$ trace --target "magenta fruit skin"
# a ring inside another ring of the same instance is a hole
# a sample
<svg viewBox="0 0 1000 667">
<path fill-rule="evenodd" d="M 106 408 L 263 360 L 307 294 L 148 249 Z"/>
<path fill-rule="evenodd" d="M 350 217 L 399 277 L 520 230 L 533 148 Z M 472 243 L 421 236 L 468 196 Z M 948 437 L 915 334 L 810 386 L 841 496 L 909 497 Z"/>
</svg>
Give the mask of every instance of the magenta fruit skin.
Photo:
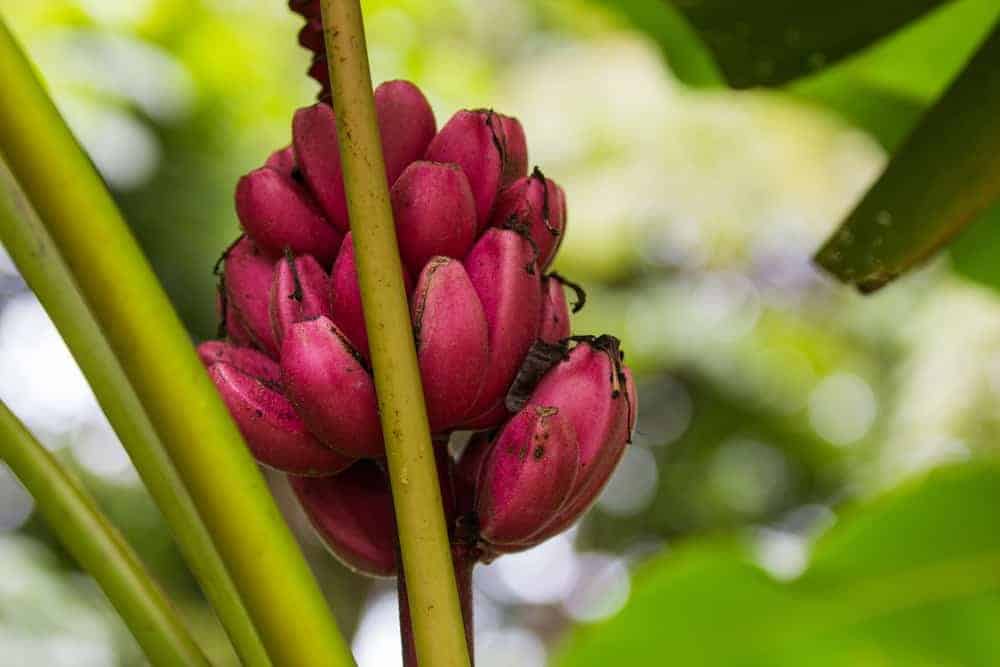
<svg viewBox="0 0 1000 667">
<path fill-rule="evenodd" d="M 332 108 L 322 102 L 295 111 L 292 125 L 293 145 L 298 165 L 306 182 L 330 223 L 344 234 L 349 230 L 347 205 L 342 176 L 335 117 Z"/>
<path fill-rule="evenodd" d="M 331 292 L 331 318 L 344 333 L 358 352 L 366 359 L 370 359 L 367 333 L 363 315 L 360 287 L 357 274 L 352 233 L 348 233 L 331 270 L 330 278 Z"/>
<path fill-rule="evenodd" d="M 280 366 L 272 359 L 260 352 L 248 347 L 240 347 L 223 341 L 214 340 L 201 343 L 197 348 L 198 355 L 206 368 L 220 362 L 228 364 L 243 373 L 264 382 L 276 386 L 280 385 Z"/>
<path fill-rule="evenodd" d="M 342 233 L 329 224 L 306 190 L 290 178 L 269 167 L 264 167 L 251 172 L 240 179 L 236 189 L 236 210 L 244 230 L 261 247 L 276 255 L 287 248 L 296 254 L 310 254 L 326 265 L 333 261 L 342 240 Z"/>
<path fill-rule="evenodd" d="M 594 501 L 619 463 L 636 422 L 636 390 L 630 371 L 622 365 L 617 340 L 609 336 L 571 338 L 571 313 L 562 279 L 543 276 L 562 242 L 566 226 L 566 192 L 536 168 L 530 175 L 525 131 L 518 119 L 484 110 L 459 111 L 437 132 L 432 110 L 419 88 L 406 81 L 389 81 L 373 91 L 426 404 L 452 545 L 484 560 L 531 547 L 571 526 Z M 258 461 L 289 473 L 292 486 L 319 534 L 341 560 L 362 572 L 382 576 L 396 573 L 398 555 L 390 490 L 383 467 L 384 450 L 344 188 L 334 110 L 322 102 L 295 113 L 292 145 L 271 153 L 263 167 L 247 174 L 236 186 L 237 213 L 247 234 L 226 254 L 221 301 L 228 340 L 204 343 L 198 351 Z M 298 35 L 301 44 L 315 53 L 309 73 L 325 87 L 319 99 L 329 101 L 329 82 L 318 1 L 290 0 L 290 6 L 308 20 Z M 453 429 L 477 430 L 457 463 L 448 454 L 447 437 Z M 332 480 L 304 477 L 340 474 Z"/>
<path fill-rule="evenodd" d="M 396 574 L 398 545 L 390 485 L 385 473 L 378 463 L 363 459 L 335 477 L 315 478 L 289 476 L 290 484 L 317 533 L 334 556 L 354 571 L 374 577 L 388 577 Z M 454 494 L 452 487 L 452 462 L 445 446 L 437 446 L 435 450 L 435 462 L 438 470 L 444 513 L 449 526 L 453 524 L 455 515 Z"/>
<path fill-rule="evenodd" d="M 276 258 L 263 250 L 247 237 L 243 237 L 226 254 L 224 262 L 224 278 L 227 295 L 227 301 L 236 316 L 235 320 L 242 324 L 245 330 L 257 347 L 276 359 L 278 350 L 270 322 L 269 305 L 270 285 L 273 277 Z"/>
<path fill-rule="evenodd" d="M 542 341 L 553 344 L 569 337 L 571 332 L 570 311 L 563 285 L 558 279 L 547 276 L 542 281 L 542 301 L 539 332 L 537 337 Z"/>
<path fill-rule="evenodd" d="M 528 230 L 538 249 L 538 262 L 543 271 L 549 266 L 555 254 L 565 230 L 565 200 L 560 187 L 550 179 L 544 178 L 537 169 L 531 176 L 520 178 L 499 193 L 492 213 L 491 224 L 497 227 L 510 227 L 523 226 Z"/>
<path fill-rule="evenodd" d="M 335 116 L 332 108 L 323 102 L 297 110 L 293 119 L 292 131 L 295 154 L 304 178 L 331 223 L 344 234 L 349 230 L 349 216 L 340 160 Z M 379 86 L 374 93 L 387 177 L 390 186 L 408 164 L 420 158 L 434 134 L 436 124 L 429 104 L 417 87 L 406 81 L 390 81 Z M 325 71 L 326 63 L 317 61 L 321 69 Z"/>
<path fill-rule="evenodd" d="M 503 148 L 505 141 L 502 124 L 493 111 L 473 111 L 463 110 L 456 113 L 432 140 L 425 154 L 425 159 L 432 161 L 458 164 L 467 177 L 476 203 L 477 221 L 477 231 L 481 232 L 487 226 L 496 196 L 501 184 L 504 169 Z"/>
<path fill-rule="evenodd" d="M 234 345 L 245 347 L 253 346 L 253 342 L 249 334 L 246 330 L 228 297 L 228 292 L 225 296 L 219 292 L 216 297 L 216 312 L 221 317 L 224 324 L 220 329 L 226 340 Z"/>
<path fill-rule="evenodd" d="M 308 255 L 301 255 L 297 257 L 286 256 L 278 262 L 271 288 L 269 299 L 270 315 L 275 339 L 280 347 L 284 337 L 284 332 L 293 324 L 302 320 L 331 315 L 329 278 L 316 259 Z"/>
<path fill-rule="evenodd" d="M 353 346 L 366 360 L 370 358 L 368 339 L 363 313 L 360 288 L 358 280 L 352 234 L 348 232 L 330 274 L 331 292 L 331 318 L 350 341 Z M 403 273 L 404 288 L 408 296 L 412 293 L 414 283 L 405 269 Z"/>
<path fill-rule="evenodd" d="M 281 353 L 282 382 L 288 399 L 311 432 L 325 445 L 349 458 L 380 458 L 384 456 L 384 447 L 373 379 L 344 335 L 326 316 L 293 324 L 287 331 Z"/>
<path fill-rule="evenodd" d="M 463 266 L 459 261 L 445 257 L 435 257 L 427 264 L 418 281 L 411 308 L 419 363 L 427 410 L 432 432 L 441 433 L 458 425 L 475 404 L 488 362 L 488 338 L 486 318 L 478 296 Z"/>
<path fill-rule="evenodd" d="M 380 84 L 374 91 L 375 106 L 383 149 L 388 185 L 392 186 L 409 164 L 420 159 L 426 151 L 436 132 L 436 121 L 429 103 L 417 86 L 405 80 L 392 80 Z"/>
<path fill-rule="evenodd" d="M 336 474 L 350 465 L 353 459 L 343 456 L 324 446 L 309 432 L 291 405 L 281 394 L 258 379 L 245 374 L 225 362 L 217 362 L 210 366 L 208 371 L 253 455 L 260 463 L 287 473 L 311 476 Z"/>
<path fill-rule="evenodd" d="M 471 418 L 464 423 L 468 427 L 477 429 L 495 426 L 508 414 L 503 404 L 506 393 L 518 370 L 522 361 L 538 335 L 541 303 L 541 292 L 539 272 L 533 262 L 534 252 L 529 242 L 511 230 L 488 229 L 465 258 L 465 268 L 482 304 L 487 323 L 489 352 L 485 375 L 478 399 L 469 413 Z"/>
<path fill-rule="evenodd" d="M 391 577 L 397 572 L 397 539 L 391 492 L 384 472 L 373 461 L 359 461 L 337 476 L 321 478 L 289 477 L 290 484 L 305 512 L 317 533 L 334 556 L 354 571 L 374 577 Z"/>
<path fill-rule="evenodd" d="M 296 168 L 295 156 L 293 147 L 290 145 L 286 147 L 275 151 L 270 154 L 265 162 L 265 166 L 275 170 L 287 177 L 291 178 Z"/>
<path fill-rule="evenodd" d="M 475 202 L 467 178 L 456 164 L 416 161 L 409 165 L 392 186 L 391 197 L 401 258 L 412 276 L 418 276 L 430 258 L 438 255 L 461 259 L 465 256 L 473 243 L 477 228 Z"/>
<path fill-rule="evenodd" d="M 592 505 L 610 477 L 624 453 L 636 412 L 634 389 L 630 369 L 620 366 L 624 382 L 617 376 L 616 364 L 612 363 L 609 352 L 595 348 L 584 341 L 569 352 L 569 359 L 552 368 L 539 384 L 528 405 L 554 405 L 572 423 L 576 431 L 580 448 L 580 471 L 566 504 L 542 532 L 533 537 L 537 540 L 545 539 L 568 528 Z"/>
<path fill-rule="evenodd" d="M 526 136 L 522 125 L 517 118 L 497 113 L 503 127 L 506 141 L 505 146 L 505 161 L 501 185 L 506 186 L 527 175 L 529 162 Z"/>
<path fill-rule="evenodd" d="M 576 434 L 570 422 L 560 415 L 557 408 L 533 405 L 519 412 L 506 423 L 483 462 L 478 480 L 476 506 L 481 538 L 494 545 L 521 544 L 546 527 L 565 502 L 575 480 L 579 466 L 579 451 Z"/>
</svg>

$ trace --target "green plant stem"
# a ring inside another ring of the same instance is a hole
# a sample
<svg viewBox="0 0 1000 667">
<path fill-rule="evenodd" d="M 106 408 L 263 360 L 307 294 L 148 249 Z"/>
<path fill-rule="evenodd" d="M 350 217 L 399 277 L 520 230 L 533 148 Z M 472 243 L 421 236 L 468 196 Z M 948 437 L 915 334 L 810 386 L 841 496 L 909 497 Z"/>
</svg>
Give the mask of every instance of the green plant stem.
<svg viewBox="0 0 1000 667">
<path fill-rule="evenodd" d="M 103 516 L 96 503 L 77 480 L 34 438 L 0 400 L 0 459 L 4 460 L 35 499 L 37 509 L 63 544 L 84 568 L 92 574 L 126 623 L 148 658 L 154 665 L 168 667 L 182 666 L 207 667 L 209 662 L 190 635 L 164 593 L 145 569 L 137 556 L 114 526 Z"/>
<path fill-rule="evenodd" d="M 471 664 L 474 664 L 474 625 L 473 572 L 478 560 L 478 555 L 456 544 L 453 548 L 454 568 L 457 588 L 462 609 L 464 627 Z M 399 601 L 399 615 L 404 667 L 418 667 L 419 663 L 415 651 L 414 639 L 409 607 L 405 575 L 401 572 L 397 579 L 397 590 Z"/>
<path fill-rule="evenodd" d="M 429 429 L 389 197 L 366 48 L 362 15 L 359 0 L 321 0 L 325 39 L 334 104 L 337 111 L 337 129 L 363 305 L 389 469 L 417 656 L 422 667 L 468 666 L 469 660 Z"/>
<path fill-rule="evenodd" d="M 219 617 L 244 665 L 268 667 L 270 662 L 230 577 L 192 500 L 88 307 L 83 300 L 76 283 L 37 216 L 18 187 L 4 162 L 0 159 L 0 237 L 24 278 L 44 304 L 91 386 L 105 414 L 125 447 L 145 486 L 162 512 L 187 562 Z"/>
<path fill-rule="evenodd" d="M 97 173 L 67 128 L 6 26 L 0 25 L 0 77 L 5 98 L 0 107 L 0 151 L 46 229 L 140 403 L 195 504 L 272 661 L 280 666 L 353 665 L 349 650 L 298 547 L 230 417 L 192 348 L 190 339 Z M 76 326 L 59 304 L 40 295 L 52 318 L 68 330 Z M 11 236 L 25 231 L 5 228 L 1 240 L 10 246 Z M 173 526 L 178 535 L 186 532 L 184 526 Z"/>
</svg>

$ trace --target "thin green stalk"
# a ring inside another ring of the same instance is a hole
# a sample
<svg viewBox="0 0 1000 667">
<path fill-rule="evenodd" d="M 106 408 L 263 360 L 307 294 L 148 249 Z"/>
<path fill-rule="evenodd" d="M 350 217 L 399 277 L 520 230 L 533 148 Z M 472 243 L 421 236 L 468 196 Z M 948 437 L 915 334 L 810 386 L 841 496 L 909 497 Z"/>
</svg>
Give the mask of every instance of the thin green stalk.
<svg viewBox="0 0 1000 667">
<path fill-rule="evenodd" d="M 151 496 L 161 510 L 188 564 L 217 614 L 244 665 L 269 667 L 270 661 L 232 581 L 192 500 L 94 318 L 80 294 L 78 287 L 50 237 L 15 182 L 4 162 L 0 158 L 0 236 L 24 278 L 47 308 L 62 336 L 88 380 L 104 412 L 123 444 Z"/>
<path fill-rule="evenodd" d="M 349 650 L 304 559 L 230 417 L 192 348 L 188 335 L 101 180 L 58 113 L 11 34 L 3 25 L 0 29 L 0 77 L 5 98 L 0 107 L 0 151 L 52 239 L 176 469 L 194 502 L 273 663 L 283 666 L 353 665 Z M 44 302 L 53 318 L 74 326 L 56 304 Z M 0 240 L 11 243 L 6 232 Z"/>
<path fill-rule="evenodd" d="M 165 594 L 145 569 L 138 557 L 114 526 L 104 517 L 96 503 L 83 487 L 28 431 L 0 400 L 0 455 L 34 498 L 38 510 L 66 548 L 97 581 L 119 613 L 152 664 L 165 667 L 208 667 L 209 662 L 192 638 Z"/>
<path fill-rule="evenodd" d="M 468 667 L 469 659 L 429 429 L 397 243 L 374 104 L 361 9 L 358 0 L 320 0 L 334 104 L 337 110 L 337 129 L 364 312 L 388 462 L 417 656 L 422 667 Z"/>
</svg>

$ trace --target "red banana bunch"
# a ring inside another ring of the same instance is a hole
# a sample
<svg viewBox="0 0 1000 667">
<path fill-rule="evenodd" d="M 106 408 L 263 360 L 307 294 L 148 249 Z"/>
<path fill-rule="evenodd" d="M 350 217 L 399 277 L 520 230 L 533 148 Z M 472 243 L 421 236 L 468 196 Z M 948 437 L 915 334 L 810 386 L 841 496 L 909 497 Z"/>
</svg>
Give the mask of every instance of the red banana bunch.
<svg viewBox="0 0 1000 667">
<path fill-rule="evenodd" d="M 614 337 L 571 337 L 567 285 L 576 292 L 575 310 L 582 306 L 583 292 L 556 274 L 545 275 L 566 230 L 566 201 L 562 189 L 536 169 L 529 175 L 525 135 L 518 120 L 487 110 L 458 111 L 439 131 L 425 96 L 412 83 L 392 80 L 375 89 L 375 102 L 428 416 L 436 442 L 446 442 L 453 431 L 476 431 L 460 461 L 452 461 L 446 445 L 438 445 L 439 475 L 454 543 L 481 560 L 529 547 L 567 528 L 587 509 L 613 472 L 635 425 L 636 392 Z M 352 568 L 377 576 L 394 574 L 396 542 L 390 490 L 384 469 L 384 450 L 346 202 L 333 108 L 322 102 L 295 112 L 291 143 L 238 181 L 235 208 L 244 233 L 224 254 L 219 266 L 221 339 L 201 344 L 199 353 L 258 462 L 288 474 L 299 500 L 331 551 Z M 304 43 L 320 30 L 314 2 L 291 2 L 310 22 L 302 32 Z"/>
</svg>

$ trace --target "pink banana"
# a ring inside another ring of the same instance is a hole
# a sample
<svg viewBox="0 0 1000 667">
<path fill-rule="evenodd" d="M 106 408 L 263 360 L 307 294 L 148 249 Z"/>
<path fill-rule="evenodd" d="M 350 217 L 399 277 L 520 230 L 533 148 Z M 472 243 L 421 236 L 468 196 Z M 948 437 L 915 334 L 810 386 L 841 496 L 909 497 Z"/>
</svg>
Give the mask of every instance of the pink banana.
<svg viewBox="0 0 1000 667">
<path fill-rule="evenodd" d="M 244 236 L 229 249 L 224 256 L 224 281 L 228 303 L 256 346 L 276 359 L 278 350 L 270 322 L 269 307 L 269 293 L 274 271 L 276 256 L 269 254 L 251 241 L 249 237 Z"/>
<path fill-rule="evenodd" d="M 296 322 L 321 316 L 331 316 L 329 278 L 317 261 L 309 255 L 294 257 L 289 252 L 277 265 L 269 296 L 270 314 L 275 339 L 280 347 L 286 330 Z"/>
<path fill-rule="evenodd" d="M 280 386 L 280 366 L 269 357 L 251 348 L 238 346 L 222 341 L 213 340 L 201 343 L 197 349 L 200 358 L 206 368 L 220 362 L 228 364 L 243 373 L 273 386 Z"/>
<path fill-rule="evenodd" d="M 296 164 L 293 146 L 288 146 L 271 153 L 265 162 L 265 166 L 275 170 L 287 177 L 294 178 L 293 175 L 296 169 Z"/>
<path fill-rule="evenodd" d="M 396 572 L 397 539 L 391 492 L 384 472 L 373 461 L 359 461 L 337 476 L 324 478 L 289 477 L 291 485 L 314 528 L 334 556 L 355 571 L 372 576 L 392 577 Z"/>
<path fill-rule="evenodd" d="M 288 398 L 312 433 L 327 446 L 350 458 L 379 458 L 385 454 L 373 380 L 369 372 L 345 336 L 327 317 L 321 317 L 296 323 L 288 328 L 281 352 L 282 381 Z"/>
<path fill-rule="evenodd" d="M 498 114 L 503 127 L 506 141 L 505 146 L 505 162 L 501 186 L 506 186 L 527 175 L 528 167 L 528 154 L 526 136 L 522 125 L 518 119 L 514 117 Z"/>
<path fill-rule="evenodd" d="M 504 427 L 486 456 L 478 481 L 476 507 L 482 539 L 494 545 L 521 544 L 545 528 L 565 502 L 573 486 L 579 466 L 579 450 L 576 433 L 568 420 L 560 415 L 559 408 L 531 405 L 514 416 Z"/>
<path fill-rule="evenodd" d="M 432 432 L 443 432 L 458 425 L 475 403 L 488 361 L 488 338 L 486 318 L 478 296 L 465 270 L 459 261 L 445 257 L 435 257 L 426 266 L 420 276 L 414 295 L 412 313 L 418 356 L 429 418 Z"/>
<path fill-rule="evenodd" d="M 248 347 L 254 345 L 253 339 L 250 335 L 242 321 L 241 317 L 235 310 L 232 304 L 226 298 L 226 316 L 225 327 L 227 339 L 235 345 Z"/>
<path fill-rule="evenodd" d="M 324 264 L 329 264 L 335 257 L 342 239 L 342 234 L 325 220 L 322 213 L 307 191 L 290 178 L 269 167 L 264 167 L 251 172 L 240 179 L 236 189 L 236 207 L 238 216 L 245 231 L 260 246 L 277 255 L 287 248 L 296 254 L 311 254 Z"/>
<path fill-rule="evenodd" d="M 394 80 L 382 83 L 374 90 L 374 99 L 382 143 L 388 184 L 392 186 L 407 166 L 422 157 L 436 132 L 436 121 L 428 101 L 418 87 L 406 80 Z"/>
<path fill-rule="evenodd" d="M 545 178 L 537 167 L 530 176 L 518 179 L 499 193 L 492 213 L 491 224 L 498 227 L 522 228 L 528 231 L 537 248 L 539 265 L 544 271 L 552 261 L 565 227 L 565 200 L 560 187 L 550 179 Z"/>
<path fill-rule="evenodd" d="M 542 280 L 542 303 L 538 338 L 548 343 L 556 343 L 570 336 L 570 312 L 563 284 L 557 276 L 549 275 Z"/>
<path fill-rule="evenodd" d="M 224 283 L 224 278 L 220 278 L 216 296 L 216 312 L 220 319 L 218 330 L 218 336 L 237 346 L 249 347 L 253 345 L 253 341 L 247 332 L 228 297 Z"/>
<path fill-rule="evenodd" d="M 381 466 L 374 461 L 362 460 L 335 477 L 320 478 L 288 477 L 291 485 L 314 528 L 331 552 L 342 562 L 355 571 L 372 576 L 393 576 L 397 569 L 397 546 L 395 519 L 389 482 Z M 451 489 L 451 461 L 445 447 L 435 447 L 435 454 L 446 521 L 450 527 L 454 519 L 454 501 Z"/>
<path fill-rule="evenodd" d="M 288 473 L 299 475 L 325 475 L 336 474 L 351 464 L 352 460 L 324 446 L 310 434 L 290 403 L 278 392 L 260 380 L 244 373 L 224 361 L 211 364 L 208 371 L 253 455 L 260 463 Z"/>
<path fill-rule="evenodd" d="M 343 242 L 340 251 L 331 271 L 331 318 L 350 341 L 356 350 L 366 359 L 370 359 L 367 333 L 364 321 L 360 289 L 357 274 L 352 234 L 348 233 Z M 408 295 L 412 293 L 413 283 L 405 269 L 403 273 L 404 287 Z"/>
<path fill-rule="evenodd" d="M 416 161 L 407 167 L 392 187 L 391 196 L 401 258 L 412 276 L 418 276 L 430 258 L 438 255 L 462 259 L 473 243 L 477 227 L 475 203 L 467 178 L 457 165 L 422 161 Z"/>
<path fill-rule="evenodd" d="M 297 110 L 293 118 L 292 130 L 294 151 L 304 179 L 329 221 L 344 234 L 349 230 L 346 196 L 344 191 L 335 118 L 332 108 L 322 102 Z M 322 68 L 325 72 L 326 63 L 322 62 Z"/>
<path fill-rule="evenodd" d="M 534 262 L 534 253 L 530 243 L 513 231 L 494 228 L 486 231 L 472 249 L 464 262 L 466 270 L 482 304 L 487 324 L 489 347 L 488 362 L 480 393 L 465 425 L 473 429 L 487 428 L 497 425 L 507 414 L 503 401 L 508 388 L 515 376 L 522 361 L 538 334 L 541 305 L 540 275 Z"/>
<path fill-rule="evenodd" d="M 529 405 L 554 406 L 572 423 L 576 431 L 580 448 L 580 471 L 565 505 L 549 525 L 532 539 L 541 540 L 563 531 L 575 522 L 593 503 L 617 466 L 629 441 L 636 413 L 636 398 L 630 370 L 623 365 L 617 339 L 608 335 L 582 341 L 571 350 L 566 360 L 553 367 L 541 381 L 529 401 Z"/>
<path fill-rule="evenodd" d="M 340 160 L 335 116 L 331 106 L 320 103 L 297 111 L 293 120 L 293 143 L 296 156 L 306 182 L 329 219 L 337 228 L 346 233 L 350 226 Z M 417 87 L 406 81 L 390 81 L 379 86 L 374 93 L 388 181 L 392 184 L 408 163 L 420 158 L 434 134 L 435 122 L 430 106 Z M 326 66 L 325 59 L 319 59 L 313 66 L 322 83 Z"/>
<path fill-rule="evenodd" d="M 503 125 L 493 111 L 472 111 L 464 110 L 456 113 L 433 139 L 427 149 L 425 159 L 438 162 L 450 162 L 458 164 L 468 179 L 476 203 L 477 221 L 477 230 L 482 231 L 488 224 L 495 199 L 500 188 L 505 167 L 504 157 L 506 140 Z"/>
</svg>

